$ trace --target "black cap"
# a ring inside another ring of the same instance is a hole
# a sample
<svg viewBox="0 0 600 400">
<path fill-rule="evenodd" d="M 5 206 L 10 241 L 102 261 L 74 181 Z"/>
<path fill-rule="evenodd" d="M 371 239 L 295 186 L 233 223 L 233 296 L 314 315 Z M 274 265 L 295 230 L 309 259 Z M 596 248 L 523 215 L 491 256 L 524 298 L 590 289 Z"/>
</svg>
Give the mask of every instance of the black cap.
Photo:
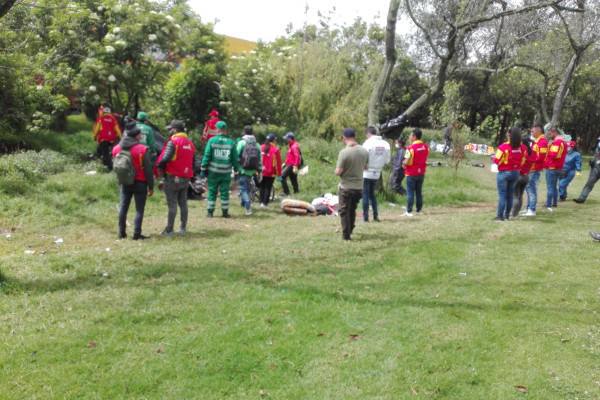
<svg viewBox="0 0 600 400">
<path fill-rule="evenodd" d="M 184 123 L 180 120 L 172 120 L 170 124 L 165 127 L 165 129 L 169 130 L 171 129 L 175 129 L 179 132 L 183 132 L 185 129 Z"/>
</svg>

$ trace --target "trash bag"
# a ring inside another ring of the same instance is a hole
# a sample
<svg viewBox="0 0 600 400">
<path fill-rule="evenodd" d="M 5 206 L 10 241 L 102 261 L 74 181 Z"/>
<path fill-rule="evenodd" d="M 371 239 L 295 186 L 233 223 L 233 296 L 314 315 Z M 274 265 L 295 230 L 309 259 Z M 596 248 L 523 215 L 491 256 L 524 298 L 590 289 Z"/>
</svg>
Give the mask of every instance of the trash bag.
<svg viewBox="0 0 600 400">
<path fill-rule="evenodd" d="M 381 134 L 387 138 L 395 140 L 401 135 L 404 129 L 408 124 L 408 117 L 406 114 L 402 114 L 396 118 L 387 121 L 383 124 L 381 124 L 379 129 Z"/>
</svg>

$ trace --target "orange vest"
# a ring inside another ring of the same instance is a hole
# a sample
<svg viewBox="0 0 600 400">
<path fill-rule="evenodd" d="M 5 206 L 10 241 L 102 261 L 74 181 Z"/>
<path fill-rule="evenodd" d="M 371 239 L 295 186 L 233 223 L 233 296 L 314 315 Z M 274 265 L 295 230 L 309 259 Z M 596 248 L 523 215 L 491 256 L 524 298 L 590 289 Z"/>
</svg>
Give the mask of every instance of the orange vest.
<svg viewBox="0 0 600 400">
<path fill-rule="evenodd" d="M 426 171 L 426 164 L 429 152 L 430 151 L 429 146 L 420 140 L 417 140 L 406 148 L 406 152 L 410 152 L 410 157 L 408 163 L 405 167 L 405 176 L 411 176 L 424 175 Z"/>
</svg>

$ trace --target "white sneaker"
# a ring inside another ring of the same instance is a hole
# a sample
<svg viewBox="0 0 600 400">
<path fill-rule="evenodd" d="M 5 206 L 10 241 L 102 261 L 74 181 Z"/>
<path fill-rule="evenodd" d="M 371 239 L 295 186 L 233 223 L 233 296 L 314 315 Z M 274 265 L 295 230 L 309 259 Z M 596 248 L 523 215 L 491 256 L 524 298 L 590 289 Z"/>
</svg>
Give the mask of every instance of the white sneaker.
<svg viewBox="0 0 600 400">
<path fill-rule="evenodd" d="M 263 208 L 267 207 L 266 206 L 264 203 L 260 203 L 260 207 Z"/>
<path fill-rule="evenodd" d="M 553 208 L 549 207 L 547 207 L 547 209 L 549 212 L 553 212 L 554 211 Z"/>
<path fill-rule="evenodd" d="M 525 217 L 529 217 L 536 216 L 536 211 L 528 210 L 527 211 L 524 215 Z"/>
<path fill-rule="evenodd" d="M 248 215 L 252 215 L 252 210 L 246 210 L 246 213 L 244 214 Z"/>
<path fill-rule="evenodd" d="M 413 214 L 408 212 L 403 212 L 405 213 L 401 214 L 401 216 L 409 217 L 413 217 Z"/>
</svg>

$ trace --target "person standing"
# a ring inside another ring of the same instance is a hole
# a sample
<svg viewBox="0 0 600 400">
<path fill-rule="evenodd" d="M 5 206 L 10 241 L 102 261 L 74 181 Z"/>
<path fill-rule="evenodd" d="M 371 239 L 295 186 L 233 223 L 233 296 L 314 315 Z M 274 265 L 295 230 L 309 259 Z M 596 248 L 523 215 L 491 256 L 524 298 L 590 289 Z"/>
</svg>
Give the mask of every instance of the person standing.
<svg viewBox="0 0 600 400">
<path fill-rule="evenodd" d="M 132 198 L 134 198 L 136 210 L 134 220 L 134 231 L 133 240 L 143 240 L 149 237 L 142 235 L 142 224 L 144 215 L 147 196 L 153 196 L 154 190 L 154 177 L 152 171 L 152 163 L 150 157 L 150 153 L 145 145 L 140 143 L 141 137 L 141 131 L 133 122 L 125 128 L 125 137 L 112 150 L 113 159 L 122 150 L 126 150 L 130 152 L 132 157 L 133 165 L 137 172 L 134 183 L 130 185 L 120 185 L 120 201 L 118 221 L 118 238 L 122 239 L 127 237 L 126 230 L 126 223 L 127 215 Z"/>
<path fill-rule="evenodd" d="M 378 135 L 375 127 L 369 126 L 366 131 L 367 139 L 362 146 L 369 152 L 369 169 L 363 172 L 363 190 L 362 197 L 363 221 L 368 223 L 369 207 L 369 203 L 371 203 L 373 214 L 373 220 L 379 222 L 378 214 L 377 199 L 375 193 L 376 186 L 381 177 L 381 172 L 384 166 L 390 162 L 391 153 L 389 143 L 382 138 L 382 136 Z"/>
<path fill-rule="evenodd" d="M 523 202 L 523 196 L 526 187 L 529 181 L 529 176 L 533 163 L 535 159 L 535 155 L 531 148 L 531 139 L 527 137 L 521 139 L 526 149 L 525 154 L 525 160 L 519 171 L 519 177 L 514 192 L 513 198 L 512 217 L 517 217 L 521 209 Z"/>
<path fill-rule="evenodd" d="M 246 209 L 246 215 L 252 215 L 250 193 L 249 192 L 251 181 L 257 173 L 261 174 L 262 168 L 262 157 L 261 148 L 253 134 L 253 130 L 252 126 L 248 125 L 243 128 L 244 134 L 237 144 L 236 151 L 240 158 L 239 179 L 239 184 L 242 200 L 242 204 Z M 262 176 L 259 174 L 259 181 L 261 181 Z M 246 148 L 246 146 L 254 146 L 252 147 Z"/>
<path fill-rule="evenodd" d="M 277 179 L 281 182 L 282 178 L 281 177 L 282 172 L 281 165 L 281 155 L 279 149 L 275 146 L 276 138 L 274 134 L 267 134 L 265 142 L 261 147 L 262 157 L 263 163 L 262 180 L 260 184 L 260 207 L 266 207 L 270 201 L 274 180 Z"/>
<path fill-rule="evenodd" d="M 396 139 L 395 148 L 398 150 L 392 161 L 391 175 L 389 185 L 392 190 L 401 195 L 406 194 L 406 191 L 402 185 L 405 175 L 403 164 L 406 148 L 406 139 L 402 136 Z"/>
<path fill-rule="evenodd" d="M 355 132 L 353 128 L 347 128 L 343 130 L 342 138 L 346 147 L 340 151 L 334 173 L 340 177 L 340 182 L 338 194 L 339 200 L 339 207 L 338 211 L 341 219 L 342 231 L 342 239 L 347 241 L 351 240 L 351 235 L 355 226 L 356 212 L 357 207 L 362 195 L 363 183 L 363 171 L 368 170 L 369 166 L 369 152 L 363 147 L 356 142 Z"/>
<path fill-rule="evenodd" d="M 172 236 L 178 205 L 180 210 L 180 227 L 177 232 L 181 234 L 186 234 L 188 215 L 187 195 L 190 178 L 193 178 L 193 162 L 195 154 L 195 146 L 189 139 L 185 131 L 185 127 L 182 121 L 178 120 L 172 120 L 170 124 L 164 128 L 168 130 L 169 138 L 165 144 L 157 162 L 158 173 L 159 177 L 164 177 L 164 188 L 168 209 L 168 220 L 167 225 L 161 235 Z"/>
<path fill-rule="evenodd" d="M 512 127 L 507 134 L 508 141 L 500 145 L 497 150 L 493 162 L 498 165 L 497 185 L 498 199 L 497 216 L 492 220 L 499 221 L 508 220 L 512 209 L 514 191 L 519 179 L 521 166 L 524 164 L 527 150 L 525 145 L 521 144 L 521 132 L 519 127 Z"/>
<path fill-rule="evenodd" d="M 449 126 L 444 129 L 443 133 L 444 145 L 442 153 L 442 155 L 447 155 L 450 150 L 452 146 L 452 128 L 453 127 Z"/>
<path fill-rule="evenodd" d="M 427 159 L 430 151 L 430 147 L 421 140 L 422 131 L 416 127 L 411 133 L 409 139 L 411 143 L 406 150 L 403 165 L 405 171 L 407 186 L 407 210 L 402 216 L 412 217 L 413 204 L 416 196 L 416 209 L 417 215 L 421 214 L 423 205 L 422 188 L 425 176 Z"/>
<path fill-rule="evenodd" d="M 287 178 L 289 177 L 295 194 L 299 191 L 297 179 L 298 171 L 301 161 L 301 154 L 300 149 L 293 132 L 289 132 L 282 138 L 287 141 L 289 147 L 286 158 L 285 165 L 282 172 L 282 180 L 281 182 L 284 196 L 288 196 L 290 193 L 287 182 Z"/>
<path fill-rule="evenodd" d="M 546 159 L 546 168 L 547 199 L 545 205 L 548 209 L 548 211 L 553 211 L 553 208 L 557 207 L 558 199 L 558 179 L 565 162 L 567 152 L 565 143 L 559 136 L 559 130 L 555 127 L 550 127 L 547 132 L 549 139 L 552 141 L 548 148 L 548 155 Z"/>
<path fill-rule="evenodd" d="M 209 114 L 210 118 L 206 121 L 204 130 L 201 137 L 201 141 L 209 141 L 213 137 L 217 135 L 217 130 L 216 125 L 220 120 L 218 111 L 212 110 Z"/>
<path fill-rule="evenodd" d="M 567 197 L 567 188 L 574 177 L 581 178 L 581 154 L 576 149 L 576 143 L 570 140 L 567 144 L 567 153 L 564 166 L 560 175 L 558 184 L 559 192 L 559 201 L 565 201 Z"/>
<path fill-rule="evenodd" d="M 577 203 L 582 204 L 584 203 L 594 187 L 596 183 L 600 178 L 600 138 L 599 136 L 594 158 L 590 162 L 591 170 L 587 181 L 581 193 L 578 198 L 572 200 Z"/>
<path fill-rule="evenodd" d="M 218 192 L 220 192 L 222 213 L 222 218 L 230 218 L 229 209 L 229 192 L 232 169 L 237 173 L 239 172 L 239 164 L 235 141 L 228 136 L 227 125 L 224 120 L 216 123 L 217 135 L 209 140 L 202 160 L 200 177 L 204 177 L 208 171 L 208 177 L 207 218 L 212 218 L 216 203 L 216 197 Z"/>
<path fill-rule="evenodd" d="M 117 140 L 122 138 L 122 132 L 119 123 L 112 113 L 110 107 L 107 105 L 99 109 L 97 118 L 93 128 L 93 139 L 98 142 L 97 152 L 100 156 L 104 165 L 110 170 L 112 170 L 112 150 L 117 142 Z"/>
<path fill-rule="evenodd" d="M 532 151 L 535 155 L 535 159 L 529 177 L 529 181 L 526 187 L 527 199 L 527 208 L 524 217 L 529 217 L 536 216 L 537 193 L 542 170 L 545 169 L 545 163 L 548 151 L 548 143 L 543 134 L 543 127 L 540 125 L 535 125 L 530 128 L 531 135 L 533 138 Z"/>
<path fill-rule="evenodd" d="M 155 144 L 154 132 L 151 126 L 147 125 L 147 115 L 144 111 L 140 111 L 137 115 L 137 126 L 141 132 L 141 138 L 140 142 L 148 148 L 150 153 L 151 160 L 155 161 L 157 156 L 157 152 Z"/>
</svg>

